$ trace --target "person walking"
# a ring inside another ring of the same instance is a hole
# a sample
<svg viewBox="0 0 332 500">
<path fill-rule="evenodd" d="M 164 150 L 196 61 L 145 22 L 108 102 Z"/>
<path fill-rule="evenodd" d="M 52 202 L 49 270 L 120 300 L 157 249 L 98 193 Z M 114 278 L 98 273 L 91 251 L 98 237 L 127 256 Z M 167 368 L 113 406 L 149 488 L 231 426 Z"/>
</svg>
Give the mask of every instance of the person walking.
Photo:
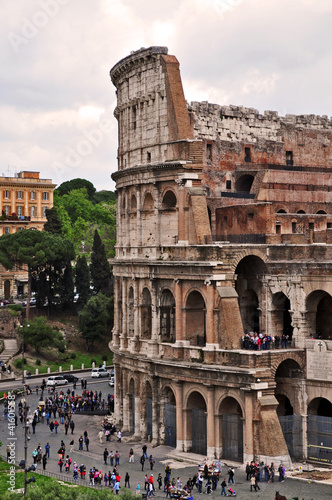
<svg viewBox="0 0 332 500">
<path fill-rule="evenodd" d="M 225 497 L 227 496 L 226 489 L 227 485 L 226 478 L 224 478 L 221 484 L 221 496 L 225 496 Z"/>
<path fill-rule="evenodd" d="M 153 467 L 155 462 L 153 458 L 152 453 L 149 457 L 148 461 L 149 461 L 150 466 L 150 470 L 153 470 Z"/>
<path fill-rule="evenodd" d="M 130 490 L 130 477 L 128 472 L 126 472 L 125 477 L 125 487 L 128 487 Z"/>
<path fill-rule="evenodd" d="M 132 447 L 129 452 L 129 463 L 134 463 L 134 452 Z"/>
<path fill-rule="evenodd" d="M 162 476 L 160 472 L 157 479 L 158 487 L 159 491 L 160 490 L 162 486 Z"/>
<path fill-rule="evenodd" d="M 78 441 L 79 443 L 79 451 L 83 451 L 83 436 L 81 435 Z"/>
<path fill-rule="evenodd" d="M 60 471 L 60 473 L 62 473 L 63 461 L 61 457 L 58 462 L 59 467 Z"/>
<path fill-rule="evenodd" d="M 106 466 L 107 464 L 107 459 L 109 455 L 107 448 L 106 447 L 103 453 L 104 463 Z"/>
<path fill-rule="evenodd" d="M 118 432 L 118 437 L 117 442 L 120 442 L 121 443 L 122 436 L 122 432 L 120 429 Z"/>
<path fill-rule="evenodd" d="M 73 420 L 71 420 L 70 423 L 71 434 L 75 433 L 74 432 L 75 426 L 75 422 L 74 424 Z"/>
<path fill-rule="evenodd" d="M 64 426 L 65 428 L 65 435 L 69 434 L 68 433 L 69 425 L 69 423 L 67 419 Z"/>
<path fill-rule="evenodd" d="M 70 442 L 70 453 L 73 453 L 74 449 L 74 440 L 73 438 Z"/>
<path fill-rule="evenodd" d="M 47 469 L 46 468 L 47 463 L 47 459 L 46 452 L 43 456 L 42 461 L 43 470 Z"/>
<path fill-rule="evenodd" d="M 45 446 L 45 453 L 48 459 L 49 457 L 50 459 L 50 445 L 48 441 L 47 444 Z"/>
<path fill-rule="evenodd" d="M 142 468 L 141 470 L 144 471 L 144 468 L 145 458 L 143 453 L 140 459 L 140 461 Z"/>
</svg>

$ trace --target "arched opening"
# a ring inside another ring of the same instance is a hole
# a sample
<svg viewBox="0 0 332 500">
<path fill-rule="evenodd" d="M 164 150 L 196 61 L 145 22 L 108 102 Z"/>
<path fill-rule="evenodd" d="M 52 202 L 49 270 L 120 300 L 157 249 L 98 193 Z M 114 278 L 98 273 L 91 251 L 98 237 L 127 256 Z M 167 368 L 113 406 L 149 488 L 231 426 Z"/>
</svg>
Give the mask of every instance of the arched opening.
<svg viewBox="0 0 332 500">
<path fill-rule="evenodd" d="M 177 439 L 176 426 L 176 402 L 174 394 L 170 387 L 166 387 L 164 394 L 164 408 L 165 416 L 164 420 L 165 424 L 165 445 L 175 448 Z M 179 410 L 182 411 L 182 409 Z"/>
<path fill-rule="evenodd" d="M 301 209 L 297 211 L 297 214 L 303 214 L 307 213 L 303 210 Z"/>
<path fill-rule="evenodd" d="M 130 244 L 135 247 L 137 240 L 137 202 L 136 195 L 132 194 L 130 202 L 130 220 L 129 224 L 130 230 Z"/>
<path fill-rule="evenodd" d="M 244 175 L 240 177 L 239 177 L 235 183 L 235 188 L 237 192 L 245 192 L 249 193 L 251 189 L 254 180 L 254 176 L 250 175 Z"/>
<path fill-rule="evenodd" d="M 151 339 L 152 318 L 151 296 L 150 291 L 145 287 L 142 294 L 141 313 L 141 339 Z"/>
<path fill-rule="evenodd" d="M 293 329 L 292 324 L 292 319 L 290 313 L 290 301 L 286 295 L 282 292 L 277 292 L 279 293 L 274 294 L 272 299 L 273 309 L 271 316 L 272 320 L 272 329 L 276 340 L 275 345 L 277 347 L 281 346 L 283 347 L 287 347 L 287 344 L 292 338 Z"/>
<path fill-rule="evenodd" d="M 146 436 L 149 441 L 153 439 L 153 426 L 152 424 L 153 420 L 152 399 L 152 388 L 149 382 L 147 381 L 146 380 L 144 389 L 145 399 L 145 413 L 146 419 L 145 417 L 146 425 Z"/>
<path fill-rule="evenodd" d="M 207 451 L 207 410 L 205 400 L 199 392 L 195 391 L 190 394 L 187 405 L 187 410 L 186 414 L 187 418 L 187 433 L 188 431 L 187 439 L 191 444 L 191 452 L 206 455 Z"/>
<path fill-rule="evenodd" d="M 128 337 L 134 337 L 134 292 L 133 287 L 130 287 L 128 297 L 128 322 L 127 327 L 128 333 Z"/>
<path fill-rule="evenodd" d="M 332 298 L 330 294 L 322 290 L 317 290 L 308 295 L 306 303 L 307 309 L 307 322 L 309 335 L 314 338 L 331 339 L 332 337 Z"/>
<path fill-rule="evenodd" d="M 279 209 L 277 212 L 277 214 L 286 214 L 287 213 L 285 209 Z"/>
<path fill-rule="evenodd" d="M 315 460 L 325 464 L 332 463 L 332 402 L 325 398 L 319 397 L 314 399 L 308 404 L 307 430 L 308 452 L 308 456 L 311 460 Z"/>
<path fill-rule="evenodd" d="M 131 428 L 132 433 L 134 434 L 135 432 L 135 383 L 133 379 L 131 378 L 129 385 L 129 424 Z"/>
<path fill-rule="evenodd" d="M 303 376 L 300 365 L 294 359 L 287 359 L 280 363 L 276 371 L 275 378 L 276 383 L 275 396 L 278 402 L 277 413 L 279 421 L 291 458 L 295 460 L 303 460 L 302 418 L 302 416 L 296 411 L 291 401 L 286 394 L 294 395 L 296 391 L 294 384 L 294 380 L 296 381 Z M 296 402 L 295 398 L 292 400 Z"/>
<path fill-rule="evenodd" d="M 264 262 L 259 257 L 252 255 L 244 258 L 240 261 L 235 271 L 237 276 L 236 285 L 236 289 L 239 299 L 239 305 L 244 331 L 255 331 L 258 333 L 262 330 L 261 319 L 261 313 L 260 300 L 262 284 L 262 277 L 267 273 L 267 268 Z"/>
<path fill-rule="evenodd" d="M 143 207 L 141 214 L 142 243 L 142 244 L 148 246 L 154 245 L 155 241 L 155 231 L 154 208 L 154 201 L 152 195 L 149 193 L 147 193 L 144 198 Z"/>
<path fill-rule="evenodd" d="M 190 345 L 199 346 L 206 346 L 206 329 L 205 312 L 206 312 L 204 299 L 201 294 L 197 291 L 192 291 L 189 295 L 187 299 L 186 308 L 186 340 L 190 340 Z"/>
<path fill-rule="evenodd" d="M 226 397 L 221 403 L 219 411 L 221 424 L 222 448 L 222 458 L 239 462 L 243 462 L 243 417 L 241 408 L 238 402 L 233 397 Z"/>
<path fill-rule="evenodd" d="M 168 209 L 175 208 L 177 203 L 177 199 L 173 191 L 169 190 L 164 194 L 164 195 L 162 203 L 163 204 L 163 208 Z"/>
<path fill-rule="evenodd" d="M 286 416 L 293 415 L 294 411 L 290 401 L 288 397 L 282 394 L 278 394 L 277 393 L 276 398 L 277 399 L 279 404 L 278 403 L 277 411 L 278 417 L 282 417 Z"/>
<path fill-rule="evenodd" d="M 178 239 L 178 220 L 177 199 L 173 191 L 169 190 L 163 195 L 162 207 L 161 209 L 162 213 L 160 219 L 161 224 L 159 232 L 161 245 L 166 246 L 173 245 L 177 243 Z"/>
<path fill-rule="evenodd" d="M 6 299 L 10 299 L 11 293 L 10 285 L 10 281 L 9 280 L 5 280 L 4 283 L 4 296 Z"/>
<path fill-rule="evenodd" d="M 173 295 L 170 290 L 163 290 L 160 301 L 160 333 L 162 342 L 175 342 L 176 338 L 175 329 L 175 301 Z"/>
<path fill-rule="evenodd" d="M 326 216 L 327 212 L 323 210 L 319 210 L 315 213 L 324 215 L 325 214 Z"/>
</svg>

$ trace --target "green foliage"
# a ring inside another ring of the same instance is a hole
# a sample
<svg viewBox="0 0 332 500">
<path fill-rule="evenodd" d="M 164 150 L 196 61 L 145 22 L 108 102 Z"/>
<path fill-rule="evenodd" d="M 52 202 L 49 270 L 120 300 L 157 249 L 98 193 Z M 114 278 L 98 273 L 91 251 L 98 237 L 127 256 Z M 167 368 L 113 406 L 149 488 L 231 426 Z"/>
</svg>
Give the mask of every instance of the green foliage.
<svg viewBox="0 0 332 500">
<path fill-rule="evenodd" d="M 88 195 L 88 199 L 91 200 L 94 198 L 96 190 L 92 183 L 89 181 L 84 179 L 78 178 L 76 178 L 69 181 L 67 181 L 61 184 L 54 192 L 57 194 L 61 196 L 68 194 L 72 191 L 75 190 L 82 189 L 82 188 L 86 190 Z"/>
<path fill-rule="evenodd" d="M 38 357 L 36 360 L 36 365 L 39 366 L 41 365 L 41 361 Z"/>
<path fill-rule="evenodd" d="M 72 352 L 74 353 L 71 353 L 70 358 L 72 359 L 76 359 L 76 353 Z"/>
<path fill-rule="evenodd" d="M 63 338 L 60 332 L 56 332 L 47 321 L 44 317 L 39 317 L 29 322 L 25 321 L 24 326 L 24 339 L 25 343 L 30 345 L 39 353 L 41 348 L 52 347 L 58 347 L 60 351 L 60 349 L 63 345 Z"/>
<path fill-rule="evenodd" d="M 79 313 L 79 326 L 83 340 L 85 340 L 88 351 L 92 349 L 94 343 L 101 340 L 107 333 L 111 323 L 112 317 L 112 308 L 113 300 L 100 293 L 99 293 L 91 298 Z"/>
<path fill-rule="evenodd" d="M 54 234 L 63 234 L 62 224 L 60 216 L 56 207 L 52 207 L 51 209 L 47 209 L 46 211 L 46 215 L 47 221 L 44 226 L 44 231 L 50 232 Z"/>
<path fill-rule="evenodd" d="M 94 293 L 98 293 L 100 292 L 108 296 L 112 296 L 112 277 L 111 268 L 106 256 L 105 247 L 100 238 L 98 231 L 96 230 L 94 234 L 94 239 L 93 248 L 91 256 L 91 261 L 90 270 Z"/>
<path fill-rule="evenodd" d="M 20 370 L 21 368 L 22 370 L 22 359 L 16 359 L 14 362 L 15 367 Z"/>
<path fill-rule="evenodd" d="M 79 309 L 85 305 L 89 298 L 91 294 L 90 287 L 90 271 L 86 259 L 85 255 L 78 257 L 77 261 L 76 266 L 75 280 L 76 290 L 79 296 L 77 305 Z"/>
<path fill-rule="evenodd" d="M 24 309 L 23 308 L 20 304 L 9 304 L 7 308 L 14 311 L 19 312 L 23 312 Z"/>
</svg>

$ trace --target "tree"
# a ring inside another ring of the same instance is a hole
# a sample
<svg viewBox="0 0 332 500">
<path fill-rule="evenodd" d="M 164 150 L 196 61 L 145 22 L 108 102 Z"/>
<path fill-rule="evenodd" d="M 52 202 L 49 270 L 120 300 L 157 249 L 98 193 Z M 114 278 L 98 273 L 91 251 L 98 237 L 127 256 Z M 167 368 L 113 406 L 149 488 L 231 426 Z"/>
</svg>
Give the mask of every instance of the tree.
<svg viewBox="0 0 332 500">
<path fill-rule="evenodd" d="M 91 255 L 91 261 L 90 270 L 94 293 L 98 293 L 101 292 L 106 295 L 110 296 L 112 293 L 112 274 L 110 265 L 106 257 L 105 247 L 101 240 L 101 239 L 97 230 L 95 230 L 94 237 L 93 247 Z"/>
<path fill-rule="evenodd" d="M 25 320 L 24 325 L 24 340 L 25 344 L 31 345 L 35 349 L 38 354 L 41 348 L 50 347 L 59 347 L 63 344 L 63 340 L 62 336 L 60 332 L 56 331 L 49 325 L 44 317 L 38 317 L 32 321 Z"/>
<path fill-rule="evenodd" d="M 79 326 L 82 337 L 86 343 L 87 350 L 91 351 L 95 342 L 100 341 L 107 333 L 110 326 L 113 300 L 99 292 L 97 295 L 91 297 L 87 303 L 79 313 Z"/>
<path fill-rule="evenodd" d="M 26 317 L 29 319 L 31 290 L 32 274 L 36 276 L 47 269 L 57 269 L 63 267 L 75 257 L 73 246 L 69 240 L 58 235 L 46 232 L 30 229 L 26 229 L 11 234 L 7 234 L 0 237 L 0 263 L 7 269 L 11 269 L 16 265 L 26 264 L 28 271 L 28 295 L 27 302 Z"/>
<path fill-rule="evenodd" d="M 88 265 L 86 259 L 85 255 L 78 257 L 76 265 L 75 280 L 76 290 L 79 296 L 77 304 L 79 309 L 84 306 L 87 302 L 91 294 L 90 287 L 90 273 Z"/>
<path fill-rule="evenodd" d="M 50 208 L 52 209 L 47 209 L 46 211 L 46 215 L 47 221 L 44 225 L 44 231 L 50 232 L 54 234 L 61 234 L 63 233 L 62 224 L 58 211 L 59 210 L 55 207 Z"/>
<path fill-rule="evenodd" d="M 82 189 L 82 188 L 86 189 L 88 196 L 88 198 L 91 202 L 94 197 L 96 190 L 96 189 L 93 184 L 89 181 L 84 179 L 78 178 L 76 178 L 69 181 L 67 181 L 61 184 L 55 191 L 55 193 L 59 194 L 61 196 L 68 194 L 72 191 L 75 190 Z"/>
</svg>

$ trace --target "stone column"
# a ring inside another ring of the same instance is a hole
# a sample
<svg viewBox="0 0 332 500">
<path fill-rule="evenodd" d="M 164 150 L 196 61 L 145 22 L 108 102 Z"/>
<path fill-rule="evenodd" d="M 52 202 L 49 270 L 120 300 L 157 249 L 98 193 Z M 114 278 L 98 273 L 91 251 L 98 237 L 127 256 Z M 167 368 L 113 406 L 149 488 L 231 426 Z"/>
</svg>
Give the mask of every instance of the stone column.
<svg viewBox="0 0 332 500">
<path fill-rule="evenodd" d="M 159 352 L 158 346 L 160 337 L 159 332 L 160 334 L 160 323 L 158 301 L 158 288 L 156 280 L 152 280 L 151 285 L 151 304 L 152 320 L 151 325 L 152 331 L 150 345 L 151 347 L 150 356 L 154 357 L 154 358 L 158 356 Z"/>
<path fill-rule="evenodd" d="M 207 457 L 212 460 L 215 459 L 215 454 L 216 450 L 215 445 L 215 421 L 214 404 L 214 400 L 215 388 L 208 385 L 207 390 Z"/>
<path fill-rule="evenodd" d="M 140 190 L 140 186 L 137 186 L 137 246 L 139 249 L 142 245 L 142 229 L 141 212 L 142 208 L 141 205 L 142 203 Z"/>
<path fill-rule="evenodd" d="M 159 404 L 160 402 L 158 394 L 159 393 L 158 388 L 158 380 L 159 379 L 155 378 L 152 381 L 152 386 L 153 384 L 152 391 L 152 437 L 151 446 L 156 447 L 159 443 Z"/>
<path fill-rule="evenodd" d="M 139 294 L 139 280 L 135 278 L 134 283 L 134 330 L 133 347 L 135 351 L 139 351 L 140 347 L 140 343 L 139 339 L 140 335 L 140 314 L 139 299 L 140 301 Z"/>
<path fill-rule="evenodd" d="M 185 203 L 185 199 L 186 191 L 184 187 L 184 182 L 181 180 L 177 180 L 178 186 L 179 184 L 178 195 L 178 242 L 182 242 L 188 240 L 186 233 L 186 218 Z"/>
<path fill-rule="evenodd" d="M 154 208 L 154 218 L 155 238 L 155 244 L 156 248 L 160 247 L 160 231 L 161 223 L 160 225 L 159 200 L 159 191 L 158 187 L 155 183 L 153 188 Z"/>
<path fill-rule="evenodd" d="M 214 296 L 215 290 L 211 283 L 212 282 L 206 282 L 206 289 L 205 287 L 207 299 L 206 304 L 206 347 L 215 345 L 217 348 L 215 336 L 214 319 Z"/>
<path fill-rule="evenodd" d="M 120 349 L 124 349 L 125 347 L 125 339 L 126 339 L 128 335 L 127 322 L 127 314 L 128 316 L 127 309 L 127 281 L 126 279 L 122 279 L 122 330 L 120 334 Z"/>
<path fill-rule="evenodd" d="M 141 439 L 142 436 L 141 431 L 141 413 L 140 415 L 141 409 L 141 400 L 140 395 L 136 395 L 136 391 L 135 393 L 135 431 L 134 438 L 137 439 Z M 135 385 L 135 392 L 136 390 L 136 383 Z"/>
<path fill-rule="evenodd" d="M 180 342 L 184 340 L 184 335 L 183 326 L 184 320 L 182 314 L 182 284 L 181 280 L 177 279 L 174 280 L 175 304 L 176 326 L 176 343 Z"/>
<path fill-rule="evenodd" d="M 176 381 L 174 385 L 175 389 L 176 413 L 176 434 L 177 438 L 176 451 L 184 451 L 184 440 L 183 417 L 183 381 Z"/>
<path fill-rule="evenodd" d="M 126 231 L 125 238 L 125 244 L 127 248 L 131 245 L 130 236 L 131 236 L 130 231 L 130 222 L 131 206 L 130 199 L 128 191 L 126 191 L 124 195 L 126 200 L 125 205 L 125 228 L 124 230 Z M 121 214 L 123 210 L 120 210 L 119 214 Z"/>
</svg>

